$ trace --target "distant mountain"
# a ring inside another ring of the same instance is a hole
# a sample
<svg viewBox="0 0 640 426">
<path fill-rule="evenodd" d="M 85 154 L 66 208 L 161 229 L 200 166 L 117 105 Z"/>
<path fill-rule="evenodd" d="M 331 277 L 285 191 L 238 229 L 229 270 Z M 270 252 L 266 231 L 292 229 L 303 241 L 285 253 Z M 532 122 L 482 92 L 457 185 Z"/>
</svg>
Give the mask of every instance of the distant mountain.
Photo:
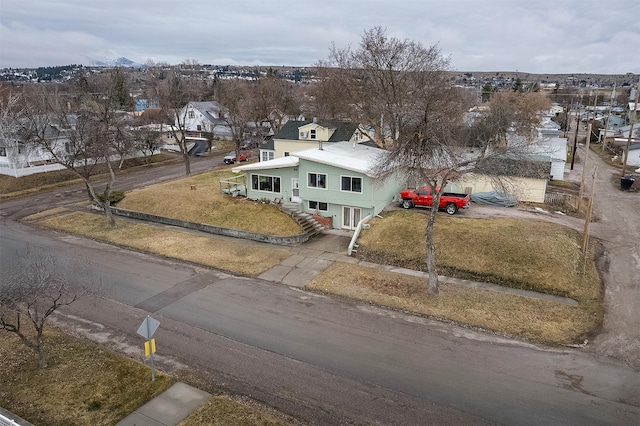
<svg viewBox="0 0 640 426">
<path fill-rule="evenodd" d="M 96 67 L 123 67 L 138 68 L 142 68 L 145 66 L 135 62 L 129 59 L 124 57 L 102 58 L 94 58 L 86 57 L 89 62 L 85 65 Z"/>
</svg>

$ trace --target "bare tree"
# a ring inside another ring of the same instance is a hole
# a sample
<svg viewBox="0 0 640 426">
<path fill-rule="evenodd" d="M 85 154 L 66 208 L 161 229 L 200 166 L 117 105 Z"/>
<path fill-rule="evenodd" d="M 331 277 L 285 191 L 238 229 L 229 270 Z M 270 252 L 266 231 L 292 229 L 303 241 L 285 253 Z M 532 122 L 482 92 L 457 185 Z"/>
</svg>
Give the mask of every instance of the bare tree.
<svg viewBox="0 0 640 426">
<path fill-rule="evenodd" d="M 536 122 L 534 114 L 522 108 L 507 115 L 507 106 L 521 106 L 518 102 L 496 102 L 493 112 L 473 132 L 467 128 L 464 118 L 468 101 L 460 89 L 454 87 L 447 73 L 449 60 L 443 56 L 437 46 L 425 47 L 416 42 L 389 37 L 382 28 L 377 27 L 364 32 L 360 45 L 355 49 L 331 49 L 330 58 L 324 65 L 333 67 L 331 77 L 337 80 L 352 110 L 351 115 L 375 130 L 377 144 L 388 148 L 389 152 L 377 163 L 376 170 L 382 178 L 401 177 L 411 186 L 428 185 L 433 195 L 432 205 L 437 206 L 447 183 L 458 179 L 463 175 L 484 168 L 487 160 L 508 154 L 516 154 L 529 138 L 518 138 L 506 144 L 507 134 L 514 128 L 529 137 Z M 438 294 L 438 278 L 433 233 L 438 208 L 431 208 L 425 232 L 426 258 L 430 294 Z"/>
<path fill-rule="evenodd" d="M 18 260 L 11 271 L 4 271 L 0 284 L 0 329 L 15 334 L 26 346 L 34 351 L 38 357 L 39 366 L 43 369 L 47 367 L 46 351 L 43 339 L 43 333 L 49 317 L 61 307 L 70 305 L 82 297 L 92 294 L 97 294 L 99 289 L 89 284 L 73 284 L 70 279 L 78 280 L 78 268 L 68 264 L 61 264 L 52 254 L 41 248 L 28 247 L 24 252 L 18 254 Z M 25 323 L 31 323 L 36 335 L 25 328 Z"/>
<path fill-rule="evenodd" d="M 20 151 L 18 138 L 16 138 L 19 128 L 18 122 L 16 117 L 20 116 L 22 107 L 21 103 L 22 99 L 21 95 L 10 88 L 0 84 L 0 148 L 11 163 L 19 163 L 18 155 Z"/>
<path fill-rule="evenodd" d="M 170 126 L 167 124 L 168 118 L 161 109 L 146 109 L 134 122 L 131 131 L 132 139 L 132 143 L 135 149 L 139 151 L 143 154 L 146 164 L 150 165 L 153 159 L 153 155 L 159 150 L 162 144 L 161 135 L 164 129 L 170 129 Z"/>
<path fill-rule="evenodd" d="M 191 171 L 190 164 L 189 147 L 187 141 L 188 103 L 191 99 L 191 93 L 187 90 L 188 82 L 183 79 L 179 74 L 175 73 L 169 78 L 165 82 L 158 90 L 161 109 L 168 118 L 170 131 L 182 155 L 185 168 L 185 175 L 190 177 Z"/>
<path fill-rule="evenodd" d="M 85 82 L 84 86 L 69 93 L 64 93 L 40 87 L 32 91 L 25 103 L 22 116 L 18 118 L 20 139 L 26 144 L 32 144 L 48 152 L 54 160 L 77 175 L 84 183 L 91 201 L 103 210 L 110 226 L 115 226 L 115 220 L 112 214 L 110 204 L 110 193 L 116 179 L 116 171 L 121 167 L 126 155 L 132 151 L 127 116 L 118 109 L 123 106 L 121 96 L 122 90 L 118 85 L 119 78 L 117 74 L 106 79 Z M 103 172 L 103 166 L 107 168 L 108 178 L 103 190 L 98 193 L 92 178 Z"/>
<path fill-rule="evenodd" d="M 420 43 L 409 40 L 401 40 L 387 36 L 386 30 L 380 27 L 375 27 L 364 32 L 358 49 L 338 49 L 335 45 L 331 47 L 328 61 L 318 63 L 319 67 L 332 71 L 329 77 L 338 80 L 330 85 L 343 93 L 344 101 L 350 108 L 351 120 L 374 130 L 374 140 L 381 147 L 392 146 L 398 140 L 406 137 L 407 129 L 412 126 L 416 108 L 415 99 L 427 99 L 440 81 L 446 80 L 449 60 L 442 55 L 438 46 L 424 47 Z"/>
<path fill-rule="evenodd" d="M 230 132 L 235 145 L 235 150 L 238 156 L 240 151 L 241 146 L 244 140 L 247 124 L 255 120 L 255 99 L 251 93 L 251 88 L 245 81 L 235 79 L 225 81 L 220 86 L 218 94 L 218 101 L 222 110 L 221 117 L 225 122 Z"/>
<path fill-rule="evenodd" d="M 277 78 L 274 74 L 264 78 L 260 78 L 251 90 L 250 94 L 253 99 L 253 107 L 256 119 L 261 123 L 256 122 L 256 127 L 263 122 L 268 122 L 271 129 L 274 133 L 278 132 L 284 123 L 287 117 L 299 115 L 301 106 L 296 91 L 296 87 L 293 83 Z"/>
</svg>

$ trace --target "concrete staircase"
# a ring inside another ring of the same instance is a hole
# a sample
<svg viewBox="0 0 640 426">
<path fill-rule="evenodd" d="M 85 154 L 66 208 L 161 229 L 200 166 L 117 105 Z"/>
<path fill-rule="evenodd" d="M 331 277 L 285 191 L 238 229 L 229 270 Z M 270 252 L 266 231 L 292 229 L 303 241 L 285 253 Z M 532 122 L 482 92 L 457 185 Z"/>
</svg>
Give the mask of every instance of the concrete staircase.
<svg viewBox="0 0 640 426">
<path fill-rule="evenodd" d="M 302 227 L 303 233 L 307 235 L 309 239 L 320 233 L 324 228 L 310 215 L 299 210 L 299 204 L 290 202 L 285 202 L 280 205 L 280 209 L 288 214 Z"/>
</svg>

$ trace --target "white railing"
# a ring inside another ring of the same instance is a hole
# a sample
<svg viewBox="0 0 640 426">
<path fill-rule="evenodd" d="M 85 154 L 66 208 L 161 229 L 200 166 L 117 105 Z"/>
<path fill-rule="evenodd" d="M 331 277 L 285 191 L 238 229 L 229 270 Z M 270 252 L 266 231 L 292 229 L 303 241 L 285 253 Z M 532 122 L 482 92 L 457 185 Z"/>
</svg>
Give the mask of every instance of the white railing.
<svg viewBox="0 0 640 426">
<path fill-rule="evenodd" d="M 13 420 L 9 418 L 4 416 L 5 415 L 0 414 L 0 426 L 21 426 Z"/>
<path fill-rule="evenodd" d="M 355 246 L 357 248 L 356 242 L 359 235 L 364 226 L 372 217 L 372 215 L 369 215 L 364 218 L 360 220 L 355 230 L 354 234 L 348 247 L 348 254 L 350 257 L 353 251 L 357 252 L 357 250 L 353 250 Z"/>
</svg>

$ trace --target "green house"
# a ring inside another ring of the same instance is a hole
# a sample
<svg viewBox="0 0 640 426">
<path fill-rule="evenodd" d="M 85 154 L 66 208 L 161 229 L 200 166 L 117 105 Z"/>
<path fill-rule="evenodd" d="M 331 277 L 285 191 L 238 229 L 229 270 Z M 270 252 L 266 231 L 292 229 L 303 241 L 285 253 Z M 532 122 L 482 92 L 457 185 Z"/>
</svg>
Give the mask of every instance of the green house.
<svg viewBox="0 0 640 426">
<path fill-rule="evenodd" d="M 264 199 L 278 202 L 295 203 L 300 211 L 319 216 L 334 229 L 355 229 L 359 221 L 368 215 L 375 215 L 396 200 L 404 184 L 397 178 L 393 177 L 383 180 L 378 178 L 373 171 L 375 165 L 383 161 L 387 154 L 384 150 L 368 145 L 349 142 L 338 142 L 292 153 L 288 156 L 267 161 L 239 166 L 232 169 L 236 173 L 246 173 L 247 198 L 257 200 Z"/>
</svg>

